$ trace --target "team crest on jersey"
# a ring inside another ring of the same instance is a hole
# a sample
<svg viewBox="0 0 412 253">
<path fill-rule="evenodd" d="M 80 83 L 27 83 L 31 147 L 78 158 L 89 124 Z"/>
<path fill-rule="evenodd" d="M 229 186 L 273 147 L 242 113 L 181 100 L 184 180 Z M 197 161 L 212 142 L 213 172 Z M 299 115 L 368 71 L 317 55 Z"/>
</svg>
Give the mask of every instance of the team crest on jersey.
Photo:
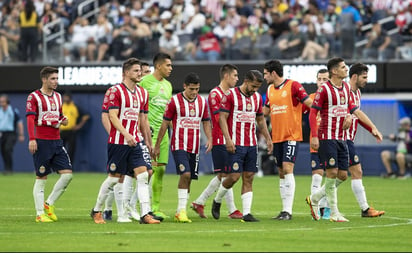
<svg viewBox="0 0 412 253">
<path fill-rule="evenodd" d="M 346 102 L 345 97 L 341 96 L 340 98 L 340 102 L 341 104 L 345 104 L 345 100 Z"/>
<path fill-rule="evenodd" d="M 234 163 L 232 169 L 233 167 L 234 172 L 235 171 L 239 170 L 239 164 L 238 163 Z"/>
<path fill-rule="evenodd" d="M 162 86 L 159 90 L 159 93 L 164 94 L 165 92 Z"/>
<path fill-rule="evenodd" d="M 311 162 L 311 167 L 314 168 L 316 167 L 316 162 L 317 161 L 313 160 Z"/>
<path fill-rule="evenodd" d="M 284 90 L 281 95 L 282 97 L 286 97 L 287 96 L 287 92 L 288 91 Z"/>
<path fill-rule="evenodd" d="M 249 103 L 247 103 L 246 108 L 247 111 L 251 111 L 252 109 L 252 105 Z"/>
<path fill-rule="evenodd" d="M 133 107 L 136 108 L 138 107 L 138 103 L 137 100 L 134 100 L 133 103 Z"/>
<path fill-rule="evenodd" d="M 40 166 L 39 171 L 39 173 L 43 174 L 43 172 L 44 174 L 46 170 L 45 166 L 41 165 L 43 166 Z"/>
<path fill-rule="evenodd" d="M 56 104 L 55 103 L 51 103 L 51 108 L 52 110 L 56 110 Z"/>
<path fill-rule="evenodd" d="M 111 163 L 109 169 L 110 167 L 110 171 L 115 171 L 116 169 L 116 164 L 115 163 Z"/>
<path fill-rule="evenodd" d="M 185 168 L 184 164 L 179 164 L 179 169 L 182 173 L 185 169 Z"/>
<path fill-rule="evenodd" d="M 196 113 L 194 109 L 192 107 L 189 112 L 189 115 L 192 117 L 194 117 Z"/>
<path fill-rule="evenodd" d="M 334 166 L 336 162 L 334 158 L 330 158 L 329 160 L 329 164 L 330 166 Z"/>
<path fill-rule="evenodd" d="M 358 163 L 359 162 L 359 158 L 358 155 L 355 155 L 354 158 L 354 162 Z"/>
</svg>

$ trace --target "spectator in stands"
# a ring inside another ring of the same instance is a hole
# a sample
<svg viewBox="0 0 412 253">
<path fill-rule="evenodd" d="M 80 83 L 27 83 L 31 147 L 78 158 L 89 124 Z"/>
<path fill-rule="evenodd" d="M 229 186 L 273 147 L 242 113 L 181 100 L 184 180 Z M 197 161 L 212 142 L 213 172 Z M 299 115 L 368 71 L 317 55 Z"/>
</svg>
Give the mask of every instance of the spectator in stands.
<svg viewBox="0 0 412 253">
<path fill-rule="evenodd" d="M 34 4 L 32 0 L 28 0 L 24 5 L 24 9 L 20 13 L 19 19 L 20 29 L 21 57 L 23 62 L 34 62 L 36 59 L 38 50 L 39 38 L 39 33 L 41 29 L 41 25 L 39 17 L 36 12 Z"/>
<path fill-rule="evenodd" d="M 269 32 L 271 33 L 272 37 L 275 42 L 276 43 L 279 38 L 283 35 L 287 34 L 290 30 L 288 24 L 288 20 L 280 15 L 283 15 L 278 12 L 272 12 L 271 15 L 272 22 L 269 27 L 270 31 Z"/>
<path fill-rule="evenodd" d="M 63 49 L 64 61 L 69 64 L 72 60 L 72 57 L 77 57 L 78 55 L 82 63 L 86 62 L 86 58 L 87 44 L 94 39 L 93 38 L 92 28 L 89 24 L 89 20 L 86 18 L 78 16 L 73 24 L 69 28 L 69 32 L 71 35 L 70 41 L 65 43 Z"/>
<path fill-rule="evenodd" d="M 43 6 L 43 13 L 40 17 L 41 26 L 43 27 L 41 33 L 43 37 L 46 37 L 51 34 L 56 33 L 59 29 L 59 24 L 52 25 L 47 26 L 47 30 L 45 26 L 51 23 L 56 20 L 58 16 L 52 7 L 52 4 L 48 2 L 45 2 Z M 48 42 L 52 44 L 53 41 Z"/>
<path fill-rule="evenodd" d="M 341 56 L 346 59 L 352 59 L 354 56 L 355 50 L 356 34 L 359 29 L 362 25 L 362 21 L 361 16 L 358 10 L 354 6 L 350 5 L 353 4 L 352 0 L 342 0 L 342 9 L 340 21 L 340 30 L 341 50 L 342 48 Z"/>
<path fill-rule="evenodd" d="M 131 53 L 132 47 L 132 43 L 134 39 L 134 35 L 136 28 L 133 23 L 132 18 L 127 12 L 122 15 L 123 22 L 120 26 L 115 28 L 112 35 L 111 53 L 115 60 L 119 61 L 127 59 Z"/>
<path fill-rule="evenodd" d="M 165 32 L 159 39 L 159 51 L 170 55 L 172 59 L 176 59 L 177 55 L 181 50 L 180 44 L 178 36 L 174 34 L 174 29 L 173 25 L 169 24 L 164 27 L 165 31 Z"/>
<path fill-rule="evenodd" d="M 248 24 L 246 15 L 240 15 L 240 21 L 239 26 L 236 27 L 235 32 L 231 42 L 231 53 L 232 59 L 242 60 L 243 59 L 250 59 L 252 47 L 253 44 L 256 39 L 256 34 L 252 27 Z"/>
<path fill-rule="evenodd" d="M 231 39 L 234 35 L 234 28 L 229 24 L 228 23 L 226 18 L 222 17 L 220 20 L 218 25 L 213 28 L 213 32 L 217 37 L 219 40 L 221 51 L 221 58 L 227 60 L 231 59 L 230 52 L 230 47 Z"/>
<path fill-rule="evenodd" d="M 311 20 L 307 24 L 307 39 L 303 49 L 302 53 L 299 58 L 301 60 L 308 60 L 312 61 L 316 59 L 325 59 L 328 57 L 329 47 L 330 46 L 326 37 L 323 32 L 322 27 L 318 34 L 315 25 Z"/>
<path fill-rule="evenodd" d="M 229 23 L 232 27 L 236 27 L 239 26 L 240 22 L 240 16 L 237 12 L 235 7 L 229 7 L 227 10 L 227 14 L 226 14 L 228 25 Z"/>
<path fill-rule="evenodd" d="M 97 18 L 97 22 L 92 27 L 91 31 L 93 35 L 93 40 L 88 42 L 87 51 L 89 61 L 94 61 L 96 59 L 97 62 L 101 62 L 105 57 L 111 43 L 112 39 L 113 25 L 109 22 L 104 14 L 99 14 Z M 96 58 L 95 54 L 97 56 L 97 60 Z"/>
<path fill-rule="evenodd" d="M 367 39 L 368 41 L 363 51 L 363 59 L 374 59 L 383 60 L 387 60 L 394 57 L 395 50 L 391 43 L 392 39 L 382 27 L 380 23 L 376 22 L 373 26 L 371 30 L 367 35 Z"/>
<path fill-rule="evenodd" d="M 20 39 L 20 29 L 16 19 L 15 19 L 11 16 L 10 16 L 6 18 L 5 25 L 4 27 L 0 28 L 0 62 L 4 62 L 6 63 L 11 61 L 12 59 L 10 55 L 12 54 L 17 55 L 19 50 L 18 48 L 18 44 Z"/>
<path fill-rule="evenodd" d="M 388 137 L 390 141 L 397 142 L 396 151 L 384 150 L 381 153 L 381 158 L 387 173 L 383 176 L 386 178 L 394 178 L 397 176 L 402 179 L 406 177 L 405 173 L 406 171 L 406 167 L 412 165 L 412 138 L 411 119 L 408 117 L 404 117 L 399 120 L 399 130 L 397 135 L 391 133 Z M 398 167 L 398 175 L 393 171 L 392 167 L 392 163 L 396 163 Z"/>
<path fill-rule="evenodd" d="M 54 9 L 58 17 L 62 20 L 64 27 L 65 30 L 67 30 L 72 22 L 71 16 L 72 11 L 71 2 L 70 4 L 65 1 L 67 0 L 58 0 Z"/>
<path fill-rule="evenodd" d="M 299 21 L 295 20 L 292 20 L 289 24 L 290 30 L 289 34 L 286 35 L 284 39 L 279 40 L 278 44 L 277 45 L 280 51 L 280 58 L 285 59 L 291 59 L 298 58 L 302 54 L 306 41 L 306 37 L 304 33 L 302 33 L 299 29 Z"/>
<path fill-rule="evenodd" d="M 193 50 L 197 51 L 195 53 L 195 59 L 198 60 L 206 60 L 210 62 L 215 62 L 220 59 L 221 48 L 220 47 L 219 41 L 217 37 L 212 31 L 211 27 L 210 27 L 206 25 L 201 29 L 201 34 L 198 38 L 198 40 L 197 47 Z"/>
<path fill-rule="evenodd" d="M 327 22 L 331 23 L 333 28 L 334 28 L 333 40 L 329 41 L 330 43 L 331 50 L 331 54 L 336 56 L 341 54 L 341 50 L 340 29 L 341 22 L 340 20 L 340 16 L 336 11 L 336 4 L 329 2 L 327 9 L 327 10 L 324 16 L 325 22 Z"/>
</svg>

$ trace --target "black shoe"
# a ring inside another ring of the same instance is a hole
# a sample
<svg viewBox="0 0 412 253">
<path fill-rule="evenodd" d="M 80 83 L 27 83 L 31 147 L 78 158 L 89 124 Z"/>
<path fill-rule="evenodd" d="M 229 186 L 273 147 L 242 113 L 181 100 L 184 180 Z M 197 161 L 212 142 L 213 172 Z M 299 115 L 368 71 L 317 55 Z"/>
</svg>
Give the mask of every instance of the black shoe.
<svg viewBox="0 0 412 253">
<path fill-rule="evenodd" d="M 152 216 L 153 218 L 154 219 L 159 221 L 163 221 L 165 219 L 163 217 L 154 215 L 154 214 L 151 210 L 148 214 Z"/>
<path fill-rule="evenodd" d="M 290 220 L 292 219 L 292 215 L 285 211 L 282 211 L 279 216 L 274 219 L 281 220 Z"/>
<path fill-rule="evenodd" d="M 243 222 L 258 222 L 260 221 L 253 216 L 253 215 L 249 213 L 249 214 L 242 216 L 244 217 L 240 220 Z"/>
<path fill-rule="evenodd" d="M 220 211 L 221 203 L 217 203 L 214 199 L 213 201 L 212 208 L 211 213 L 212 211 L 212 215 L 215 219 L 219 219 L 220 217 Z"/>
<path fill-rule="evenodd" d="M 112 210 L 105 210 L 103 213 L 103 219 L 106 220 L 112 220 Z"/>
<path fill-rule="evenodd" d="M 279 219 L 282 215 L 283 211 L 281 211 L 277 216 L 273 216 L 272 219 Z"/>
</svg>

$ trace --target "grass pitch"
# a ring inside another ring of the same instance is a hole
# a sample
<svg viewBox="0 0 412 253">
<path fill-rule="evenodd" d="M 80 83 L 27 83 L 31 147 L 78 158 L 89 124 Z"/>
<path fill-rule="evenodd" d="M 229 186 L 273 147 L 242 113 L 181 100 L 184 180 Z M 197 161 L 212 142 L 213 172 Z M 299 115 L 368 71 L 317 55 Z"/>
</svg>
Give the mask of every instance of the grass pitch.
<svg viewBox="0 0 412 253">
<path fill-rule="evenodd" d="M 379 210 L 385 210 L 386 214 L 378 218 L 361 218 L 359 207 L 351 190 L 350 179 L 340 185 L 338 192 L 339 210 L 351 221 L 346 223 L 334 223 L 325 220 L 313 221 L 304 197 L 310 192 L 311 176 L 296 176 L 296 190 L 292 221 L 278 221 L 271 218 L 280 212 L 281 206 L 277 176 L 255 177 L 252 213 L 261 221 L 256 223 L 245 223 L 227 218 L 226 204 L 222 203 L 221 216 L 220 220 L 214 220 L 210 212 L 212 197 L 208 200 L 205 210 L 208 219 L 202 219 L 188 207 L 188 216 L 192 219 L 192 223 L 183 224 L 172 222 L 177 204 L 177 186 L 178 176 L 173 174 L 165 174 L 161 210 L 171 216 L 159 225 L 143 225 L 136 222 L 117 224 L 114 205 L 114 221 L 95 225 L 89 215 L 91 209 L 94 205 L 101 182 L 105 179 L 106 173 L 76 173 L 67 190 L 56 203 L 57 222 L 44 224 L 35 222 L 35 213 L 32 192 L 34 181 L 34 173 L 16 173 L 11 176 L 0 176 L 1 193 L 0 202 L 0 251 L 15 252 L 86 252 L 127 252 L 195 252 L 273 252 L 277 251 L 314 252 L 352 252 L 356 251 L 395 252 L 412 251 L 412 180 L 393 180 L 376 177 L 367 177 L 363 179 L 369 204 Z M 197 182 L 193 180 L 189 203 L 197 198 L 213 175 L 202 175 Z M 47 197 L 59 175 L 49 175 L 45 195 Z M 236 206 L 241 210 L 240 181 L 234 187 Z"/>
</svg>

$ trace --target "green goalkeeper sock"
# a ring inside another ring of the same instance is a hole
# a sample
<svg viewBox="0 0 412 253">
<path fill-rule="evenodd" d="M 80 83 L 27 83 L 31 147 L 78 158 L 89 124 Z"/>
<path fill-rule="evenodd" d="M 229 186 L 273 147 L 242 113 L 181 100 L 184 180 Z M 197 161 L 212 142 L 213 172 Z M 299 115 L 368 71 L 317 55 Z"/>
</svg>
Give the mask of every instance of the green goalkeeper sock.
<svg viewBox="0 0 412 253">
<path fill-rule="evenodd" d="M 155 212 L 159 211 L 160 201 L 161 194 L 163 186 L 163 178 L 166 168 L 165 164 L 162 166 L 153 166 L 153 174 L 151 179 L 152 181 L 152 211 Z"/>
</svg>

